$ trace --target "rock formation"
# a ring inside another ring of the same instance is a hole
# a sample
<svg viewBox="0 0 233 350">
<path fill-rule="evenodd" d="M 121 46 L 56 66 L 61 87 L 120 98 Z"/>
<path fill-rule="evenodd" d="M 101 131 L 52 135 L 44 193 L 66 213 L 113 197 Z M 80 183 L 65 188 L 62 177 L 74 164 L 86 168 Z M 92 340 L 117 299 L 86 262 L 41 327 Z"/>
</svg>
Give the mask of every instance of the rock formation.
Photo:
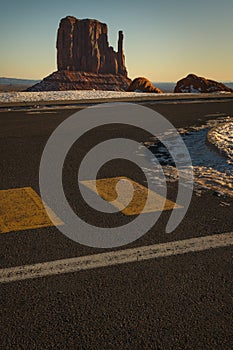
<svg viewBox="0 0 233 350">
<path fill-rule="evenodd" d="M 123 32 L 119 30 L 118 45 L 118 51 L 115 52 L 108 42 L 108 30 L 107 25 L 96 20 L 88 19 L 77 19 L 71 16 L 68 16 L 60 21 L 57 37 L 57 71 L 45 78 L 39 83 L 28 89 L 28 91 L 74 90 L 87 89 L 114 90 L 126 90 L 131 81 L 127 76 L 127 71 L 125 65 L 125 59 L 123 49 Z"/>
<path fill-rule="evenodd" d="M 128 89 L 128 91 L 148 92 L 155 93 L 162 93 L 162 91 L 158 88 L 154 87 L 152 83 L 146 78 L 142 77 L 137 77 L 139 78 L 135 78 L 131 83 Z"/>
<path fill-rule="evenodd" d="M 63 71 L 57 71 L 53 73 L 45 78 L 39 83 L 26 90 L 29 91 L 54 91 L 77 90 L 96 90 L 119 91 L 126 91 L 131 80 L 121 75 L 105 74 L 99 74 L 84 72 L 78 72 L 65 70 Z"/>
<path fill-rule="evenodd" d="M 108 30 L 107 25 L 96 20 L 87 19 L 81 20 L 70 16 L 61 20 L 57 37 L 57 60 L 58 70 L 80 71 L 101 74 L 119 74 L 127 76 L 127 72 L 125 66 L 125 60 L 123 50 L 123 35 L 122 31 L 119 31 L 118 45 L 118 52 L 115 52 L 108 42 Z"/>
<path fill-rule="evenodd" d="M 187 77 L 182 79 L 178 81 L 174 90 L 175 93 L 211 93 L 220 91 L 233 92 L 233 89 L 230 88 L 221 83 L 211 80 L 206 79 L 202 77 L 197 76 L 193 74 L 189 74 Z"/>
</svg>

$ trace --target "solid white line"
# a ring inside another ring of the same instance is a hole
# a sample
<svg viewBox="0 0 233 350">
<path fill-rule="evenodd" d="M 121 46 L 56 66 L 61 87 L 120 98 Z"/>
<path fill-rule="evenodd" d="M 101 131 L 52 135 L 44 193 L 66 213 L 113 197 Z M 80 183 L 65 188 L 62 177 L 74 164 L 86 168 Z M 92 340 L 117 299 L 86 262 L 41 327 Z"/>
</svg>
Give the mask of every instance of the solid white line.
<svg viewBox="0 0 233 350">
<path fill-rule="evenodd" d="M 62 274 L 103 267 L 152 259 L 194 252 L 196 252 L 233 245 L 233 232 L 229 233 L 213 235 L 190 239 L 146 246 L 135 248 L 109 252 L 86 256 L 34 264 L 1 269 L 0 270 L 0 283 L 7 283 L 17 281 Z"/>
</svg>

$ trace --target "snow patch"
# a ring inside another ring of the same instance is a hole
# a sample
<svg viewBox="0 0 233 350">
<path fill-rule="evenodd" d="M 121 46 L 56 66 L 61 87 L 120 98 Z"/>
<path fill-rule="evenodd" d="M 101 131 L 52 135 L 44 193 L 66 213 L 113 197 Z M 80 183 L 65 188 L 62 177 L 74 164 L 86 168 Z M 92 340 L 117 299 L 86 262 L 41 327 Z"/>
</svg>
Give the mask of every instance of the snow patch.
<svg viewBox="0 0 233 350">
<path fill-rule="evenodd" d="M 152 96 L 152 93 L 132 92 L 106 91 L 98 90 L 73 90 L 71 91 L 57 91 L 35 92 L 20 92 L 0 93 L 0 102 L 5 103 L 29 102 L 54 101 L 72 101 L 76 102 L 84 100 L 109 99 L 116 98 L 133 97 L 137 97 Z"/>
<path fill-rule="evenodd" d="M 209 142 L 210 142 L 217 147 L 219 151 L 226 155 L 229 159 L 228 162 L 229 162 L 233 163 L 233 121 L 229 121 L 229 122 L 221 124 L 210 130 L 208 134 L 208 138 Z"/>
<path fill-rule="evenodd" d="M 32 92 L 4 92 L 0 93 L 0 103 L 19 103 L 25 102 L 29 103 L 31 102 L 36 104 L 37 102 L 60 101 L 74 101 L 74 103 L 78 103 L 84 100 L 112 99 L 119 98 L 133 98 L 154 96 L 156 98 L 163 96 L 182 96 L 182 93 L 169 93 L 157 94 L 141 92 L 128 92 L 93 90 L 73 90 L 69 91 L 54 91 Z M 201 92 L 193 88 L 192 89 L 191 93 L 198 93 Z M 186 89 L 182 89 L 186 96 L 189 91 Z M 222 92 L 217 92 L 217 94 L 224 93 Z"/>
<path fill-rule="evenodd" d="M 217 195 L 225 195 L 233 197 L 233 163 L 229 158 L 228 160 L 213 148 L 210 147 L 207 141 L 207 136 L 210 129 L 214 126 L 225 135 L 224 142 L 222 142 L 225 151 L 230 149 L 232 152 L 233 124 L 233 118 L 229 117 L 224 117 L 217 120 L 211 120 L 199 127 L 193 127 L 186 129 L 178 129 L 189 151 L 192 161 L 194 177 L 194 190 L 197 195 L 201 195 L 205 189 L 210 189 L 215 191 Z M 156 168 L 156 163 L 155 158 L 160 161 L 167 181 L 170 182 L 176 182 L 179 178 L 173 159 L 163 144 L 152 139 L 151 141 L 144 144 L 151 150 L 153 154 L 149 160 L 149 163 L 153 165 L 143 169 L 147 175 L 156 186 L 163 186 L 163 183 Z M 176 142 L 172 140 L 168 142 L 175 152 L 180 152 L 177 148 Z M 180 175 L 185 178 L 186 169 L 182 170 Z M 169 130 L 164 137 L 169 138 Z M 140 148 L 137 154 L 142 156 Z M 190 184 L 186 180 L 186 186 L 190 186 Z"/>
</svg>

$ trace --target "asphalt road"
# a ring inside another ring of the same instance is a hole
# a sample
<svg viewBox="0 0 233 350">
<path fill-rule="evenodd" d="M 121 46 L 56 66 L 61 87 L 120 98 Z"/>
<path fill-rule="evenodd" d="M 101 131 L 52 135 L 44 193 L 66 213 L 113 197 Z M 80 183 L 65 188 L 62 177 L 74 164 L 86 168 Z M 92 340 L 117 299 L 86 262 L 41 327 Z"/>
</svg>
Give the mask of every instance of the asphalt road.
<svg viewBox="0 0 233 350">
<path fill-rule="evenodd" d="M 232 349 L 232 246 L 196 252 L 87 270 L 41 278 L 1 284 L 0 290 L 1 310 L 0 337 L 0 349 L 180 349 Z M 24 187 L 31 187 L 39 194 L 38 176 L 39 164 L 44 147 L 53 130 L 75 110 L 63 109 L 46 112 L 20 111 L 0 112 L 0 169 L 1 173 L 0 190 Z M 183 221 L 171 235 L 164 232 L 170 211 L 163 212 L 159 220 L 149 232 L 138 240 L 127 246 L 116 249 L 125 249 L 231 232 L 233 232 L 232 198 L 223 198 L 229 205 L 221 206 L 222 198 L 209 191 L 205 191 L 201 197 L 193 195 L 190 207 Z M 54 227 L 36 229 L 0 234 L 0 260 L 2 268 L 6 268 L 102 253 L 107 250 L 87 247 L 74 242 L 67 238 Z M 86 220 L 106 227 L 123 224 L 129 219 L 120 213 L 105 217 L 90 209 L 80 198 L 76 180 L 77 167 L 82 158 L 90 148 L 107 138 L 120 137 L 128 137 L 145 142 L 149 136 L 144 132 L 120 125 L 116 126 L 110 125 L 90 133 L 77 142 L 67 157 L 64 169 L 64 188 L 68 199 L 75 211 Z M 216 114 L 233 116 L 233 102 L 222 102 L 196 103 L 161 103 L 147 105 L 164 115 L 177 127 L 184 127 L 202 124 L 206 119 L 216 118 Z M 140 183 L 144 181 L 143 173 L 132 164 L 117 160 L 106 165 L 99 174 L 100 178 L 124 175 Z M 168 198 L 175 199 L 178 186 L 174 183 L 168 183 Z"/>
</svg>

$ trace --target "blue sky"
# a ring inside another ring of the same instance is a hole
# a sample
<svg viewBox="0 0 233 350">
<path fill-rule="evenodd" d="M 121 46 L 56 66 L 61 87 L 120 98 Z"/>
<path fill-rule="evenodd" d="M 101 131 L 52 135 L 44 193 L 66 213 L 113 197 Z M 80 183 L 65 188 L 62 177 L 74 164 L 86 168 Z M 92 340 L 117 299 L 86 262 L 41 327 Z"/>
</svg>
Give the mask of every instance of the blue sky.
<svg viewBox="0 0 233 350">
<path fill-rule="evenodd" d="M 109 42 L 116 50 L 118 30 L 123 30 L 125 38 L 124 45 L 127 67 L 130 77 L 145 76 L 153 81 L 176 81 L 189 73 L 193 73 L 220 81 L 233 81 L 233 0 L 227 0 L 140 0 L 122 0 L 114 1 L 100 0 L 96 1 L 90 0 L 83 1 L 75 0 L 42 0 L 38 1 L 26 0 L 10 0 L 1 2 L 0 23 L 0 43 L 1 51 L 0 76 L 10 77 L 40 79 L 56 70 L 56 34 L 60 19 L 68 15 L 72 15 L 78 18 L 93 18 L 109 24 Z"/>
</svg>

